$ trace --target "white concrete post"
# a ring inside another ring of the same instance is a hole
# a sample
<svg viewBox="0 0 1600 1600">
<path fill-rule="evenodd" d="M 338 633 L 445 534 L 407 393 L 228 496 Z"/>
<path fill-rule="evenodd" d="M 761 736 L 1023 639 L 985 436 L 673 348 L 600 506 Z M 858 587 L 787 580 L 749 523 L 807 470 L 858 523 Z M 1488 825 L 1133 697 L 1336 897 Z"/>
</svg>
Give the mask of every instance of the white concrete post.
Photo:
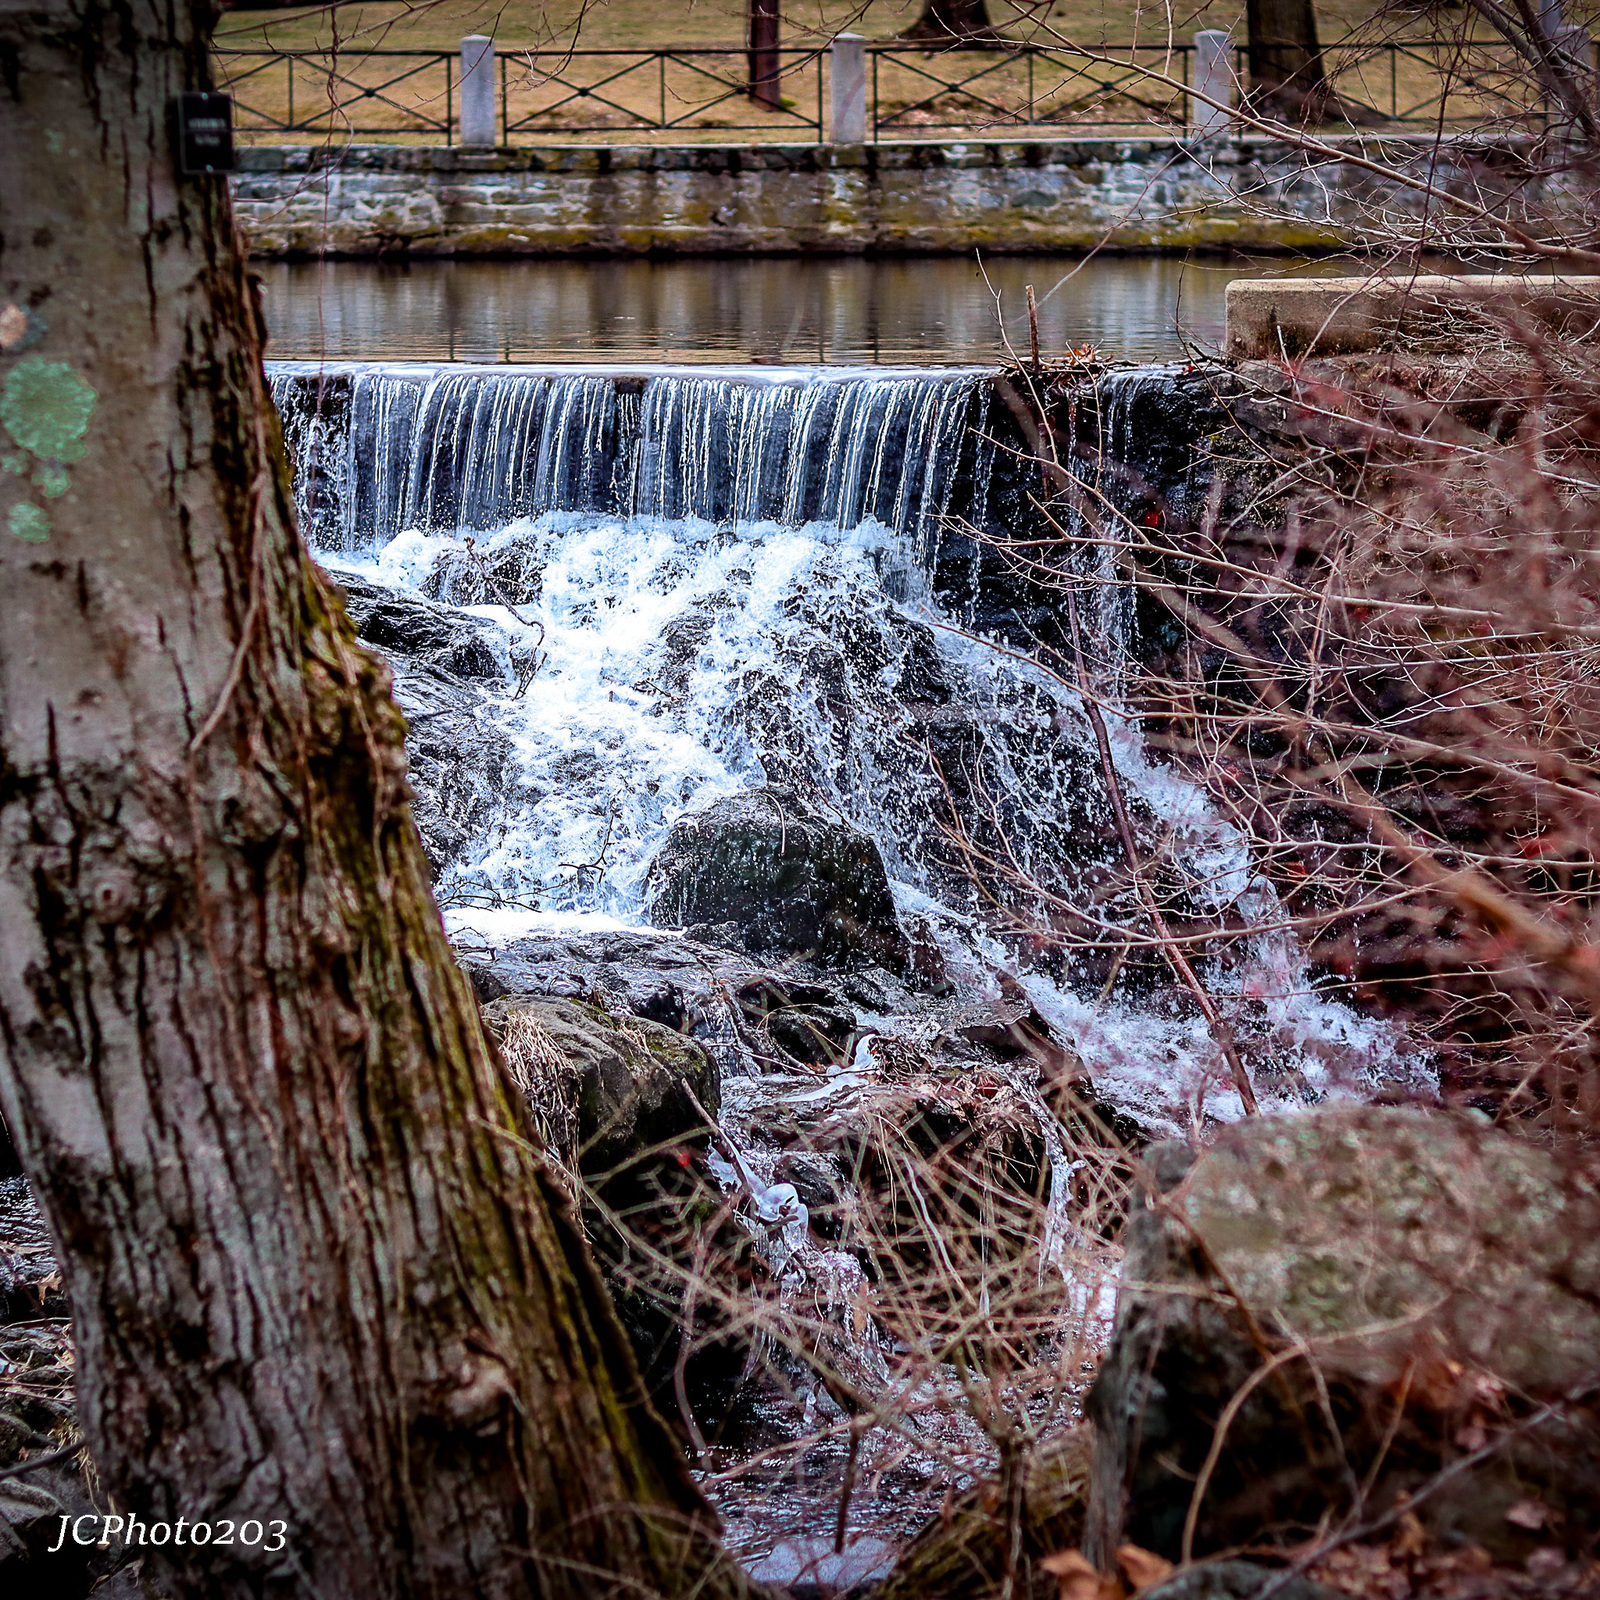
<svg viewBox="0 0 1600 1600">
<path fill-rule="evenodd" d="M 1204 138 L 1227 132 L 1231 118 L 1219 106 L 1232 107 L 1237 99 L 1232 33 L 1220 30 L 1203 30 L 1195 33 L 1191 88 L 1209 98 L 1190 97 L 1190 123 L 1193 137 Z"/>
<path fill-rule="evenodd" d="M 491 37 L 472 34 L 461 39 L 460 106 L 459 120 L 460 142 L 463 146 L 494 147 L 498 141 L 494 43 Z"/>
<path fill-rule="evenodd" d="M 830 141 L 837 144 L 864 144 L 867 138 L 865 37 L 843 32 L 834 39 L 830 52 Z"/>
<path fill-rule="evenodd" d="M 1573 62 L 1581 74 L 1594 70 L 1592 38 L 1587 27 L 1581 24 L 1563 24 L 1551 34 L 1553 41 L 1559 50 Z"/>
</svg>

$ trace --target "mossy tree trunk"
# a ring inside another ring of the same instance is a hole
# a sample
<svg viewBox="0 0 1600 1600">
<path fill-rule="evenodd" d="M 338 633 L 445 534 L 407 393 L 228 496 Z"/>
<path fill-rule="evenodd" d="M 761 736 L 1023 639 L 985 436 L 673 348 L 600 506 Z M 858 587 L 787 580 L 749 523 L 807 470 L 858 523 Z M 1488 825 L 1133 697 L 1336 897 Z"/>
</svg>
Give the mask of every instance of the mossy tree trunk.
<svg viewBox="0 0 1600 1600">
<path fill-rule="evenodd" d="M 631 1356 L 564 1200 L 483 1038 L 473 997 L 450 957 L 408 807 L 401 723 L 382 664 L 356 647 L 340 606 L 297 539 L 276 422 L 262 384 L 261 340 L 222 180 L 176 177 L 167 117 L 174 95 L 207 85 L 206 17 L 179 0 L 12 0 L 0 13 L 0 760 L 0 1101 L 52 1226 L 73 1301 L 85 1428 L 107 1489 L 144 1517 L 285 1521 L 286 1548 L 165 1549 L 163 1582 L 185 1596 L 450 1597 L 728 1594 L 744 1587 L 672 1440 L 643 1399 Z"/>
</svg>

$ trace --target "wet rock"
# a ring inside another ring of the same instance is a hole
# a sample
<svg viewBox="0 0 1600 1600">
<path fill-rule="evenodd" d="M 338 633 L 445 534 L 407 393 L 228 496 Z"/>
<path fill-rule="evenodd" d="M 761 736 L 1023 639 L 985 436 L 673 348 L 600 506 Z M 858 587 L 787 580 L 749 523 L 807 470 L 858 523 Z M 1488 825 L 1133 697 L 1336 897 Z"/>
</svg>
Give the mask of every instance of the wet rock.
<svg viewBox="0 0 1600 1600">
<path fill-rule="evenodd" d="M 1543 1149 L 1472 1116 L 1383 1108 L 1341 1108 L 1229 1127 L 1200 1159 L 1178 1142 L 1153 1147 L 1142 1170 L 1146 1199 L 1134 1205 L 1114 1340 L 1087 1403 L 1097 1438 L 1091 1545 L 1101 1553 L 1125 1539 L 1175 1560 L 1198 1477 L 1217 1450 L 1194 1527 L 1197 1554 L 1269 1540 L 1291 1545 L 1349 1506 L 1351 1484 L 1365 1484 L 1363 1515 L 1377 1515 L 1412 1494 L 1427 1532 L 1521 1561 L 1542 1537 L 1508 1514 L 1521 1503 L 1537 1502 L 1540 1526 L 1580 1545 L 1600 1516 L 1600 1359 L 1600 1182 L 1592 1161 Z M 1231 1403 L 1235 1412 L 1219 1446 L 1215 1428 Z M 1417 1491 L 1447 1468 L 1453 1472 L 1423 1499 Z M 1496 1440 L 1501 1446 L 1474 1463 L 1465 1459 Z"/>
<path fill-rule="evenodd" d="M 481 997 L 515 996 L 520 999 L 573 999 L 591 1001 L 614 1015 L 645 1018 L 696 1037 L 717 1036 L 716 1016 L 725 1009 L 724 993 L 760 981 L 765 969 L 747 956 L 677 935 L 649 930 L 620 930 L 591 934 L 536 935 L 462 953 L 462 962 Z"/>
<path fill-rule="evenodd" d="M 748 1335 L 730 1327 L 729 1306 L 739 1302 L 741 1280 L 750 1270 L 749 1237 L 735 1225 L 704 1165 L 711 1129 L 721 1104 L 718 1065 L 699 1045 L 676 1031 L 638 1016 L 614 1016 L 592 1003 L 503 997 L 484 1008 L 484 1020 L 548 1143 L 576 1176 L 586 1231 L 647 1384 L 664 1416 L 681 1423 L 685 1403 L 701 1428 L 718 1426 L 737 1393 L 748 1353 Z M 691 1279 L 703 1286 L 693 1304 L 685 1299 Z"/>
<path fill-rule="evenodd" d="M 510 742 L 489 717 L 484 683 L 499 683 L 502 671 L 487 641 L 457 614 L 342 571 L 332 575 L 346 595 L 346 606 L 363 640 L 384 652 L 394 676 L 396 697 L 408 720 L 407 751 L 415 821 L 435 877 L 458 859 L 472 842 L 483 837 L 507 783 Z"/>
<path fill-rule="evenodd" d="M 536 604 L 541 597 L 543 569 L 537 550 L 516 543 L 486 551 L 478 549 L 470 537 L 459 547 L 446 548 L 439 553 L 420 587 L 424 595 L 446 606 L 507 605 L 518 607 Z"/>
<path fill-rule="evenodd" d="M 407 746 L 414 818 L 435 876 L 460 858 L 474 840 L 481 840 L 507 777 L 511 742 L 483 718 L 480 700 L 454 692 L 430 699 L 416 680 L 400 680 L 396 688 L 411 721 Z"/>
<path fill-rule="evenodd" d="M 652 919 L 675 925 L 734 922 L 750 951 L 793 952 L 832 966 L 871 964 L 904 971 L 908 956 L 879 851 L 871 840 L 840 819 L 824 817 L 789 790 L 767 787 L 727 798 L 675 825 L 651 865 L 648 895 Z"/>
<path fill-rule="evenodd" d="M 822 984 L 791 981 L 784 973 L 770 974 L 742 988 L 736 997 L 744 1014 L 783 1054 L 803 1064 L 817 1066 L 835 1065 L 846 1058 L 856 1027 L 856 1016 L 836 988 Z"/>
<path fill-rule="evenodd" d="M 480 631 L 462 620 L 461 615 L 402 592 L 388 589 L 343 571 L 334 576 L 345 595 L 346 607 L 360 638 L 387 653 L 396 653 L 423 661 L 454 677 L 500 679 L 501 665 Z"/>
</svg>

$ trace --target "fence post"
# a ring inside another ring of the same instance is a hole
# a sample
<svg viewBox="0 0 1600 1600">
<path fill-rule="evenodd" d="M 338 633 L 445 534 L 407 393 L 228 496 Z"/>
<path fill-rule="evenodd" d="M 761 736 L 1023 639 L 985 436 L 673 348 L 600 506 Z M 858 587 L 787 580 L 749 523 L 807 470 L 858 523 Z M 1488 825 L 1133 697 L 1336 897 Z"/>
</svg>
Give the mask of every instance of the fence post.
<svg viewBox="0 0 1600 1600">
<path fill-rule="evenodd" d="M 496 143 L 496 93 L 494 47 L 492 37 L 472 34 L 461 39 L 460 116 L 460 141 L 463 146 L 493 147 Z"/>
<path fill-rule="evenodd" d="M 1194 34 L 1192 89 L 1209 98 L 1190 97 L 1190 119 L 1192 137 L 1205 138 L 1226 132 L 1231 120 L 1226 110 L 1218 107 L 1232 107 L 1235 103 L 1236 84 L 1231 33 L 1220 30 L 1202 30 Z"/>
<path fill-rule="evenodd" d="M 864 36 L 843 32 L 833 39 L 830 51 L 830 142 L 838 144 L 862 144 L 866 142 L 866 81 Z"/>
</svg>

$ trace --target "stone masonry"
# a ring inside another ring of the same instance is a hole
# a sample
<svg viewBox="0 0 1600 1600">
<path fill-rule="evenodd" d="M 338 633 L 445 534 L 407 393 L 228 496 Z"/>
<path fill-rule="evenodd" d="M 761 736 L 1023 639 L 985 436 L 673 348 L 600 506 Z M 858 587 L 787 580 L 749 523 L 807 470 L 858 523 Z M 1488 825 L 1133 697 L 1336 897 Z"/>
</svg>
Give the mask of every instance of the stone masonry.
<svg viewBox="0 0 1600 1600">
<path fill-rule="evenodd" d="M 1073 139 L 1053 142 L 912 142 L 859 146 L 555 147 L 491 150 L 412 146 L 256 146 L 243 149 L 233 187 L 236 211 L 253 250 L 260 256 L 397 256 L 950 253 L 1055 251 L 1326 250 L 1349 242 L 1366 205 L 1404 212 L 1416 196 L 1345 164 L 1316 161 L 1255 140 Z M 1466 192 L 1519 184 L 1514 151 L 1504 146 L 1448 146 L 1441 154 L 1419 140 L 1366 140 L 1361 150 L 1403 168 L 1431 164 L 1432 182 Z"/>
</svg>

